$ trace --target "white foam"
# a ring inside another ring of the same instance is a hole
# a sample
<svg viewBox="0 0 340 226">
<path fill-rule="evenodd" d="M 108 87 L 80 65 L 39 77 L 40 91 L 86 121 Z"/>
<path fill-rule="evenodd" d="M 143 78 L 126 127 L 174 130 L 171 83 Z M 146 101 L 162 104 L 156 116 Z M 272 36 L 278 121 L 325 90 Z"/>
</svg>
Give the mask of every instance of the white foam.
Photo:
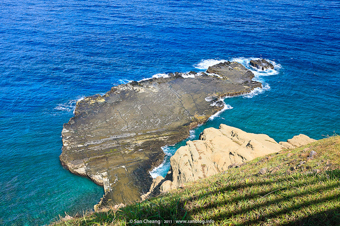
<svg viewBox="0 0 340 226">
<path fill-rule="evenodd" d="M 180 75 L 184 78 L 195 78 L 195 74 L 187 73 L 183 73 Z"/>
<path fill-rule="evenodd" d="M 195 131 L 194 130 L 190 130 L 189 132 L 190 134 L 188 138 L 188 139 L 193 140 L 195 137 Z"/>
<path fill-rule="evenodd" d="M 256 68 L 251 66 L 250 63 L 251 60 L 257 60 L 261 58 L 249 57 L 251 58 L 239 57 L 237 58 L 231 58 L 230 61 L 233 61 L 237 62 L 241 64 L 254 73 L 256 79 L 257 78 L 261 76 L 267 76 L 276 75 L 279 73 L 279 69 L 281 69 L 281 65 L 271 60 L 267 59 L 264 59 L 267 61 L 271 63 L 274 67 L 274 69 L 272 69 L 260 70 Z M 205 59 L 207 60 L 202 60 L 198 63 L 192 66 L 196 67 L 195 68 L 203 70 L 203 69 L 207 69 L 211 66 L 218 64 L 218 63 L 227 62 L 227 60 L 221 59 L 222 60 L 210 59 Z M 216 76 L 220 77 L 219 75 L 213 74 L 207 74 L 211 76 Z"/>
<path fill-rule="evenodd" d="M 174 153 L 173 152 L 171 148 L 172 147 L 174 146 L 169 146 L 167 145 L 162 147 L 161 148 L 165 154 L 166 155 L 171 157 L 171 155 L 172 157 Z"/>
<path fill-rule="evenodd" d="M 152 79 L 152 77 L 150 78 L 144 78 L 138 81 L 139 82 L 146 81 Z"/>
<path fill-rule="evenodd" d="M 156 74 L 149 78 L 144 78 L 138 81 L 138 82 L 147 81 L 154 78 L 170 78 L 170 75 L 165 73 L 159 73 L 157 74 Z M 184 78 L 194 78 L 198 76 L 202 76 L 202 72 L 199 72 L 195 74 L 193 73 L 187 72 L 185 73 L 180 73 L 180 75 Z"/>
<path fill-rule="evenodd" d="M 220 99 L 216 101 L 214 101 L 209 105 L 212 106 L 216 106 L 218 102 L 222 101 Z M 224 102 L 223 103 L 224 105 Z"/>
<path fill-rule="evenodd" d="M 223 77 L 217 74 L 213 73 L 205 73 L 210 76 L 214 76 L 222 79 Z"/>
<path fill-rule="evenodd" d="M 194 78 L 200 76 L 204 75 L 203 74 L 203 72 L 191 73 L 192 72 L 187 72 L 185 73 L 181 73 L 181 76 L 184 78 Z"/>
<path fill-rule="evenodd" d="M 244 98 L 252 98 L 257 95 L 264 93 L 266 91 L 270 90 L 270 87 L 268 83 L 265 83 L 263 87 L 262 88 L 258 87 L 254 89 L 249 93 L 242 95 Z"/>
<path fill-rule="evenodd" d="M 210 102 L 217 99 L 217 97 L 209 96 L 205 98 L 205 101 Z"/>
<path fill-rule="evenodd" d="M 206 70 L 207 69 L 211 66 L 215 65 L 219 63 L 225 62 L 228 60 L 225 60 L 221 59 L 223 60 L 211 59 L 205 59 L 207 60 L 202 60 L 198 63 L 194 65 L 193 66 L 198 69 L 202 70 Z"/>
<path fill-rule="evenodd" d="M 249 93 L 244 95 L 241 95 L 245 98 L 251 98 L 255 96 L 263 93 L 266 91 L 270 90 L 270 88 L 269 84 L 264 81 L 263 77 L 275 75 L 279 74 L 279 70 L 283 67 L 281 65 L 271 60 L 267 59 L 264 59 L 267 61 L 271 63 L 274 67 L 274 69 L 272 69 L 260 70 L 256 68 L 251 66 L 250 63 L 251 60 L 257 60 L 261 58 L 248 58 L 240 57 L 238 58 L 233 58 L 229 61 L 235 61 L 241 64 L 254 73 L 255 76 L 253 80 L 256 81 L 260 82 L 264 85 L 263 86 L 262 88 L 256 88 Z"/>
<path fill-rule="evenodd" d="M 198 124 L 195 128 L 195 129 L 190 130 L 189 133 L 190 134 L 188 138 L 187 139 L 187 140 L 191 140 L 198 139 L 198 137 L 196 137 L 195 130 L 196 130 L 204 124 Z"/>
<path fill-rule="evenodd" d="M 239 57 L 237 58 L 233 58 L 229 61 L 234 61 L 239 63 L 245 66 L 246 67 L 250 65 L 250 61 L 254 59 L 259 59 L 257 58 L 249 58 Z"/>
<path fill-rule="evenodd" d="M 164 167 L 167 161 L 166 162 L 166 158 L 165 157 L 162 163 L 162 164 L 155 168 L 151 171 L 149 171 L 149 173 L 154 180 L 156 178 L 161 175 L 160 174 L 159 170 Z"/>
<path fill-rule="evenodd" d="M 144 78 L 138 81 L 139 82 L 146 81 L 150 80 L 154 78 L 169 78 L 170 77 L 169 74 L 161 73 L 156 73 L 158 74 L 154 74 L 152 77 L 148 78 Z"/>
<path fill-rule="evenodd" d="M 167 174 L 170 168 L 170 158 L 175 154 L 177 150 L 174 146 L 170 146 L 166 145 L 166 146 L 161 147 L 166 156 L 165 157 L 163 161 L 160 165 L 156 167 L 151 171 L 149 171 L 150 174 L 152 178 L 156 178 L 159 176 L 163 176 Z M 193 140 L 196 138 L 195 131 L 196 130 L 190 130 L 189 132 L 190 134 L 187 140 Z M 195 128 L 197 128 L 203 125 L 201 124 L 200 124 Z"/>
<path fill-rule="evenodd" d="M 152 78 L 168 78 L 171 77 L 167 74 L 163 73 L 159 73 L 154 75 L 153 74 Z"/>
<path fill-rule="evenodd" d="M 271 60 L 268 59 L 264 59 L 273 65 L 274 67 L 274 69 L 272 69 L 260 70 L 250 65 L 250 61 L 253 60 L 257 60 L 261 58 L 248 58 L 240 57 L 238 58 L 233 58 L 229 61 L 234 61 L 239 63 L 246 67 L 246 68 L 250 70 L 254 73 L 255 77 L 266 76 L 276 75 L 279 73 L 279 69 L 283 68 L 282 67 L 281 65 Z"/>
<path fill-rule="evenodd" d="M 132 80 L 124 79 L 120 79 L 118 80 L 119 84 L 126 84 L 130 82 L 132 82 Z"/>
<path fill-rule="evenodd" d="M 165 157 L 163 161 L 160 165 L 156 167 L 151 171 L 149 171 L 150 174 L 152 178 L 156 178 L 162 174 L 163 174 L 166 169 L 168 171 L 170 168 L 170 161 L 167 161 L 168 158 L 172 156 L 173 156 L 174 153 L 172 153 L 168 146 L 163 146 L 165 147 L 161 147 L 166 156 L 168 156 L 169 157 Z"/>
<path fill-rule="evenodd" d="M 58 104 L 54 109 L 60 111 L 74 112 L 76 105 L 77 102 L 82 100 L 86 97 L 83 96 L 75 100 L 70 100 L 67 102 L 62 104 Z"/>
<path fill-rule="evenodd" d="M 212 120 L 217 117 L 223 112 L 230 109 L 234 109 L 233 108 L 231 105 L 227 104 L 224 103 L 224 105 L 223 109 L 219 111 L 213 115 L 209 117 L 209 120 Z"/>
</svg>

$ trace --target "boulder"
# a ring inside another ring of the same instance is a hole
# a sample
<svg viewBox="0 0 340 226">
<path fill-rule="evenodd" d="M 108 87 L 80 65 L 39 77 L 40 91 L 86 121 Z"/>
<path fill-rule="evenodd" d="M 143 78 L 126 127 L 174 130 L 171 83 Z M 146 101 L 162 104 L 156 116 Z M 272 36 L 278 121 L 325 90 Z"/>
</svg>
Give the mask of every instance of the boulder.
<svg viewBox="0 0 340 226">
<path fill-rule="evenodd" d="M 302 134 L 299 135 L 295 136 L 291 139 L 287 139 L 289 140 L 286 142 L 282 142 L 278 143 L 284 148 L 287 149 L 291 149 L 302 146 L 306 145 L 315 141 L 317 140 L 311 138 L 306 135 Z"/>
</svg>

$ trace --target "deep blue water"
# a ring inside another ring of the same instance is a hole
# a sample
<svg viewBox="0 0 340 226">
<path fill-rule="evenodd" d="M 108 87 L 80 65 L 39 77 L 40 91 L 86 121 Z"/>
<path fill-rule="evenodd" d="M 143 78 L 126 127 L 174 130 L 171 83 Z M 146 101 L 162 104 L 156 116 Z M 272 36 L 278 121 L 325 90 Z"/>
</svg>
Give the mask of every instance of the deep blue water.
<svg viewBox="0 0 340 226">
<path fill-rule="evenodd" d="M 223 123 L 256 133 L 266 133 L 278 141 L 285 140 L 301 132 L 317 139 L 340 132 L 340 32 L 340 2 L 331 0 L 309 1 L 274 0 L 242 1 L 225 1 L 207 0 L 203 1 L 105 0 L 92 1 L 58 0 L 49 1 L 37 0 L 0 1 L 0 196 L 0 224 L 39 225 L 48 223 L 60 215 L 80 213 L 93 207 L 103 194 L 103 189 L 86 178 L 75 176 L 61 167 L 58 159 L 62 148 L 61 135 L 62 125 L 72 117 L 76 100 L 82 97 L 108 91 L 113 85 L 149 77 L 155 74 L 179 71 L 200 70 L 197 65 L 204 60 L 261 57 L 271 60 L 281 66 L 276 75 L 259 77 L 271 87 L 253 98 L 239 97 L 224 100 L 233 108 L 225 111 L 213 120 L 193 131 L 191 139 L 195 139 L 204 128 Z M 186 142 L 181 142 L 174 149 Z"/>
</svg>

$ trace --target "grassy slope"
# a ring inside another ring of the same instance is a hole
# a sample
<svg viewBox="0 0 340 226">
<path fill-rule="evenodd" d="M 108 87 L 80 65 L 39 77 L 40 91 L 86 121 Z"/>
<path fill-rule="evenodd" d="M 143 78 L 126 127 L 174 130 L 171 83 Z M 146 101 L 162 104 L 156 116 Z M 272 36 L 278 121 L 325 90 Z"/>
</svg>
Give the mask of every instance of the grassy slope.
<svg viewBox="0 0 340 226">
<path fill-rule="evenodd" d="M 172 220 L 172 224 L 176 225 L 176 220 L 214 220 L 216 225 L 334 225 L 340 225 L 340 136 L 334 136 L 291 151 L 287 150 L 251 161 L 238 168 L 232 168 L 225 172 L 211 177 L 187 184 L 181 189 L 135 204 L 122 208 L 118 211 L 109 210 L 109 211 L 93 213 L 67 221 L 60 221 L 57 225 L 124 225 L 131 220 L 135 222 L 131 225 L 138 225 L 137 220 L 147 219 L 152 220 L 159 220 L 162 225 L 164 220 Z M 318 153 L 312 160 L 306 161 L 309 153 L 312 149 Z M 267 173 L 261 175 L 257 173 L 263 168 L 267 168 Z M 307 162 L 301 165 L 301 161 Z M 182 224 L 177 221 L 177 225 Z"/>
</svg>

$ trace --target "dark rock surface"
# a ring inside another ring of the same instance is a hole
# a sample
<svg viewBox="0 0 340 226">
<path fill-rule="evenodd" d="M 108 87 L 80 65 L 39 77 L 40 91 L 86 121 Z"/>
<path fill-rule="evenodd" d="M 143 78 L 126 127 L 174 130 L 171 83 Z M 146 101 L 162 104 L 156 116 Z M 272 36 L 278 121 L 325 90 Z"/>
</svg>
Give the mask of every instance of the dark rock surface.
<svg viewBox="0 0 340 226">
<path fill-rule="evenodd" d="M 211 67 L 208 68 L 207 73 L 217 74 L 218 75 L 223 79 L 230 81 L 232 83 L 249 83 L 253 82 L 251 80 L 254 76 L 254 74 L 250 71 L 246 69 L 243 65 L 237 62 L 223 62 L 225 63 L 220 63 Z"/>
<path fill-rule="evenodd" d="M 114 87 L 104 95 L 94 95 L 77 102 L 74 116 L 64 125 L 62 133 L 63 146 L 60 160 L 63 165 L 73 173 L 91 178 L 96 183 L 104 186 L 105 194 L 98 207 L 105 205 L 112 205 L 122 203 L 126 204 L 140 199 L 140 195 L 147 193 L 153 180 L 148 172 L 164 160 L 164 154 L 161 147 L 167 145 L 172 145 L 189 136 L 189 130 L 204 122 L 212 115 L 224 107 L 219 101 L 221 97 L 238 95 L 248 93 L 256 87 L 261 87 L 261 83 L 250 80 L 255 76 L 240 64 L 235 62 L 226 62 L 208 68 L 207 73 L 169 74 L 169 78 L 159 78 L 125 84 Z M 192 78 L 182 78 L 188 76 Z"/>
<path fill-rule="evenodd" d="M 270 69 L 274 69 L 274 66 L 269 62 L 264 59 L 259 59 L 257 60 L 252 60 L 250 61 L 250 65 L 258 69 L 263 70 Z"/>
</svg>

